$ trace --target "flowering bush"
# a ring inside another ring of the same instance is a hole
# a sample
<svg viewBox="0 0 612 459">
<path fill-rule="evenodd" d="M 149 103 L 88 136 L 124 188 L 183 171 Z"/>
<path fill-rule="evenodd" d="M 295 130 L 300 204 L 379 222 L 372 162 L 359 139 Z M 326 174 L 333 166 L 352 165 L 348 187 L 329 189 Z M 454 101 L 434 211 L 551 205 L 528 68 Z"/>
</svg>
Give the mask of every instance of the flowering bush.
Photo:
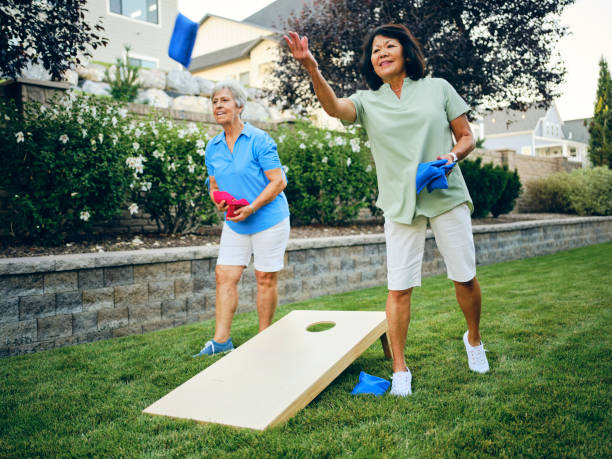
<svg viewBox="0 0 612 459">
<path fill-rule="evenodd" d="M 273 134 L 277 143 L 280 159 L 286 170 L 288 181 L 285 191 L 289 204 L 293 223 L 298 224 L 318 223 L 323 224 L 345 224 L 356 218 L 360 209 L 366 207 L 373 209 L 377 191 L 375 171 L 373 167 L 369 146 L 362 131 L 351 128 L 348 134 L 333 133 L 327 130 L 313 127 L 305 123 L 299 123 L 292 127 L 283 127 Z"/>
<path fill-rule="evenodd" d="M 206 173 L 204 155 L 208 134 L 192 123 L 182 126 L 165 119 L 156 120 L 152 118 L 145 121 L 134 121 L 124 128 L 124 135 L 132 139 L 128 147 L 129 155 L 126 160 L 126 165 L 130 169 L 132 180 L 130 184 L 133 202 L 129 208 L 131 213 L 138 213 L 141 208 L 153 218 L 161 231 L 168 233 L 180 233 L 193 230 L 203 224 L 210 224 L 217 221 L 217 215 L 210 199 L 205 185 Z"/>
<path fill-rule="evenodd" d="M 109 220 L 116 215 L 125 198 L 130 176 L 125 171 L 125 139 L 121 132 L 128 121 L 127 110 L 107 99 L 76 95 L 72 92 L 62 99 L 54 99 L 48 108 L 36 102 L 27 102 L 21 115 L 13 103 L 4 102 L 0 103 L 0 120 L 4 139 L 0 144 L 0 153 L 3 163 L 0 169 L 0 187 L 9 193 L 10 216 L 6 223 L 10 234 L 21 239 L 34 239 L 44 243 L 57 243 L 72 235 L 85 231 L 94 224 Z"/>
</svg>

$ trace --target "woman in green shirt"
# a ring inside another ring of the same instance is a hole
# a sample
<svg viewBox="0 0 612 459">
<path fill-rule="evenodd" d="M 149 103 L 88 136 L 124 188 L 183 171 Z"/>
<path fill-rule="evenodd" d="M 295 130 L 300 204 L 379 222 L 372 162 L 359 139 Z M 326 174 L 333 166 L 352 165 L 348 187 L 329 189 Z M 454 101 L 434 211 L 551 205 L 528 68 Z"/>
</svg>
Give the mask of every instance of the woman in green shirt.
<svg viewBox="0 0 612 459">
<path fill-rule="evenodd" d="M 370 90 L 358 91 L 348 98 L 338 98 L 320 72 L 316 61 L 308 49 L 308 39 L 293 32 L 284 37 L 295 59 L 299 61 L 310 76 L 317 97 L 326 113 L 345 122 L 361 124 L 367 132 L 376 166 L 379 192 L 377 204 L 384 212 L 389 292 L 386 305 L 389 335 L 393 356 L 392 395 L 405 396 L 411 393 L 411 374 L 405 362 L 404 351 L 409 323 L 412 288 L 420 285 L 421 268 L 428 220 L 434 233 L 438 248 L 443 256 L 449 277 L 454 283 L 457 300 L 465 316 L 468 329 L 463 337 L 470 369 L 482 373 L 488 372 L 489 368 L 479 331 L 481 304 L 481 290 L 476 278 L 475 255 L 470 216 L 473 206 L 459 167 L 455 166 L 448 178 L 448 189 L 416 192 L 416 173 L 418 164 L 443 158 L 452 163 L 464 158 L 474 149 L 474 139 L 466 115 L 470 108 L 444 79 L 425 77 L 425 61 L 419 44 L 405 25 L 387 24 L 374 29 L 363 42 L 362 71 Z"/>
</svg>

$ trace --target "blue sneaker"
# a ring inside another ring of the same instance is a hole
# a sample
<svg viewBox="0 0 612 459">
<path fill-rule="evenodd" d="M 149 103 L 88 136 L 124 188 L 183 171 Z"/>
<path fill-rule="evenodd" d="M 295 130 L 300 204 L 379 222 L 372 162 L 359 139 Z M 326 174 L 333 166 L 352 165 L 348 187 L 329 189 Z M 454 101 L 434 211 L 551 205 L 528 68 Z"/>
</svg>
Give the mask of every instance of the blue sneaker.
<svg viewBox="0 0 612 459">
<path fill-rule="evenodd" d="M 209 340 L 198 354 L 193 355 L 193 357 L 197 357 L 207 355 L 213 355 L 223 353 L 231 352 L 234 348 L 231 337 L 227 341 L 223 343 L 219 343 L 213 340 Z"/>
</svg>

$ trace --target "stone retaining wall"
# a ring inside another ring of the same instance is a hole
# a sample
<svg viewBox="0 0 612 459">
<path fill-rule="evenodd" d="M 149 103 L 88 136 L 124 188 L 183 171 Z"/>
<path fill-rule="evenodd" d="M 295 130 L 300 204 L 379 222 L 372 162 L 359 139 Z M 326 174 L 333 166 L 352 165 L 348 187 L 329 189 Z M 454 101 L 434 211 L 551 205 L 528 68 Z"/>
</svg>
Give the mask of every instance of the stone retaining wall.
<svg viewBox="0 0 612 459">
<path fill-rule="evenodd" d="M 0 259 L 0 356 L 14 355 L 103 339 L 147 332 L 213 318 L 215 310 L 215 285 L 214 270 L 217 246 L 198 247 L 24 258 Z M 285 256 L 286 266 L 279 276 L 279 299 L 282 304 L 319 296 L 386 284 L 384 235 L 377 234 L 353 236 L 291 240 Z M 552 253 L 568 249 L 612 240 L 612 217 L 584 217 L 567 219 L 480 226 L 474 227 L 478 264 L 487 264 Z M 253 267 L 246 270 L 239 286 L 239 311 L 254 310 L 256 289 Z M 444 272 L 444 264 L 435 247 L 433 236 L 428 234 L 422 272 L 427 276 Z"/>
</svg>

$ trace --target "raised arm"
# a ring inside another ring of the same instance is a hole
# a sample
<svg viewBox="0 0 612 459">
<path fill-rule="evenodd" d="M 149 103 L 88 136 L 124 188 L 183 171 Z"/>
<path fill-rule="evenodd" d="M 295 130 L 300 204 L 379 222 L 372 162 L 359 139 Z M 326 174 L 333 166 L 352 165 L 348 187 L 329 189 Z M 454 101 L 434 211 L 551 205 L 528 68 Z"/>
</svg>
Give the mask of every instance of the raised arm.
<svg viewBox="0 0 612 459">
<path fill-rule="evenodd" d="M 321 105 L 327 114 L 338 119 L 350 122 L 356 121 L 356 111 L 353 102 L 347 98 L 338 98 L 330 86 L 319 71 L 317 62 L 309 50 L 308 45 L 308 38 L 304 36 L 300 38 L 298 34 L 290 31 L 287 36 L 283 37 L 287 43 L 294 57 L 305 69 L 308 73 L 312 81 L 315 93 Z"/>
</svg>

